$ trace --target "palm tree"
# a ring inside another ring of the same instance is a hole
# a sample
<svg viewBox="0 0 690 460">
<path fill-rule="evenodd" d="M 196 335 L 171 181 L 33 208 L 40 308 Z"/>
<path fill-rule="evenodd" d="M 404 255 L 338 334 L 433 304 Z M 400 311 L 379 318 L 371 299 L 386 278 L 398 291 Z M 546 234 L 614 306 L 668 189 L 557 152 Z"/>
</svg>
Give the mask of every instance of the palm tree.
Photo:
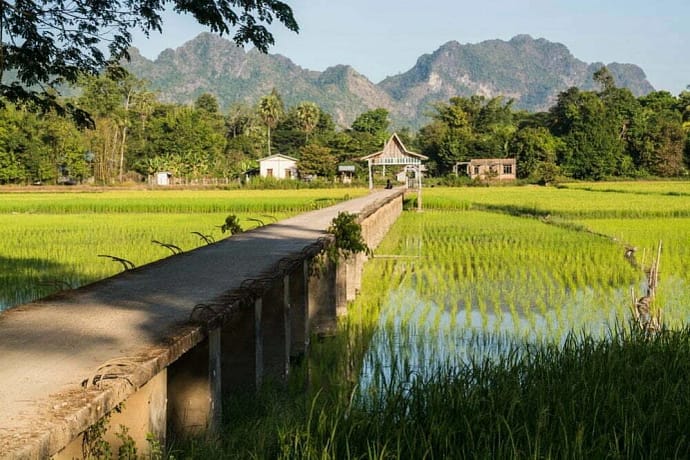
<svg viewBox="0 0 690 460">
<path fill-rule="evenodd" d="M 284 112 L 283 103 L 275 88 L 271 93 L 261 98 L 258 108 L 258 113 L 267 128 L 268 148 L 268 156 L 271 156 L 271 129 L 276 127 L 277 124 Z"/>
<path fill-rule="evenodd" d="M 297 118 L 302 129 L 306 135 L 305 143 L 308 143 L 309 134 L 314 130 L 320 119 L 320 109 L 314 102 L 302 102 L 296 107 Z"/>
</svg>

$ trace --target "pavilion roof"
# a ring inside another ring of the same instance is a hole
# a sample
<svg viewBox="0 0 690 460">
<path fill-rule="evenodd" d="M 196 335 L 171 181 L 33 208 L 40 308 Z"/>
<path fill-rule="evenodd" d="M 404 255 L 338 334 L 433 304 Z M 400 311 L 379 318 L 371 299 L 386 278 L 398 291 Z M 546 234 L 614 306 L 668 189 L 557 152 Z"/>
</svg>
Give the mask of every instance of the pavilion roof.
<svg viewBox="0 0 690 460">
<path fill-rule="evenodd" d="M 373 160 L 374 164 L 380 161 L 387 163 L 392 163 L 384 160 L 402 160 L 408 158 L 411 163 L 419 163 L 420 161 L 427 160 L 427 156 L 407 150 L 403 143 L 395 132 L 384 146 L 383 150 L 360 158 L 363 161 Z M 395 163 L 398 164 L 407 164 L 405 163 Z"/>
</svg>

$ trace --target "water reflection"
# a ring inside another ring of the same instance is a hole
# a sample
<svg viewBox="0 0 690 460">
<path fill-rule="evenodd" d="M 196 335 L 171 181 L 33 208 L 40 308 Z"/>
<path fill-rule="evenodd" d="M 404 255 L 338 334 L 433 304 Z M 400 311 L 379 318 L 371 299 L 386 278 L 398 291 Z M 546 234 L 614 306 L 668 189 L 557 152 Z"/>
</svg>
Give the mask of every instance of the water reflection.
<svg viewBox="0 0 690 460">
<path fill-rule="evenodd" d="M 585 333 L 595 336 L 609 332 L 621 318 L 626 321 L 629 290 L 622 288 L 600 292 L 587 288 L 568 293 L 563 304 L 551 306 L 543 311 L 537 308 L 519 308 L 488 302 L 483 309 L 460 300 L 454 302 L 446 295 L 446 304 L 439 304 L 420 295 L 417 290 L 403 285 L 390 292 L 382 308 L 377 327 L 365 356 L 360 377 L 360 387 L 364 389 L 373 386 L 378 387 L 393 379 L 407 381 L 416 378 L 429 378 L 442 366 L 458 367 L 473 361 L 495 358 L 515 349 L 515 344 L 534 343 L 545 341 L 564 343 L 570 332 Z"/>
</svg>

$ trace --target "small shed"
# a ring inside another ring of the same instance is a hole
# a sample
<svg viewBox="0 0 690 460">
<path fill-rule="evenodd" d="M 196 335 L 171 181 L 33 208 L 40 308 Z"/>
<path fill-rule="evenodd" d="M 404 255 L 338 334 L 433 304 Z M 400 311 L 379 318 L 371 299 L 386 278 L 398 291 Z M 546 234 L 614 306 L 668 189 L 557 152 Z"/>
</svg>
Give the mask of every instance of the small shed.
<svg viewBox="0 0 690 460">
<path fill-rule="evenodd" d="M 279 179 L 293 179 L 298 178 L 297 159 L 283 154 L 275 154 L 259 160 L 261 177 L 273 177 Z"/>
<path fill-rule="evenodd" d="M 156 185 L 159 185 L 166 186 L 170 185 L 172 175 L 170 172 L 164 171 L 160 171 L 162 172 L 157 172 L 155 175 L 155 181 Z"/>
<path fill-rule="evenodd" d="M 472 179 L 487 180 L 496 180 L 500 181 L 507 180 L 516 180 L 516 160 L 513 158 L 495 158 L 493 159 L 473 159 L 468 162 L 457 163 L 454 169 L 457 175 L 460 166 L 465 166 L 467 175 Z"/>
<path fill-rule="evenodd" d="M 352 182 L 356 168 L 354 165 L 338 165 L 338 174 L 343 184 L 349 184 Z"/>
</svg>

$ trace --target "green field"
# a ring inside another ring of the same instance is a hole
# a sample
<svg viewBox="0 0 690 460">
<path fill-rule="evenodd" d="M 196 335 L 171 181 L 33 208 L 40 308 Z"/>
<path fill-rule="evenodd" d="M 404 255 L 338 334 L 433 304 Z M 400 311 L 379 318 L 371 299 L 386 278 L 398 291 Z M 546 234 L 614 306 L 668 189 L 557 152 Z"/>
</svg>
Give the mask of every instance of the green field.
<svg viewBox="0 0 690 460">
<path fill-rule="evenodd" d="M 330 190 L 233 191 L 114 191 L 83 193 L 76 192 L 64 193 L 0 193 L 0 309 L 35 299 L 64 288 L 75 287 L 116 274 L 122 270 L 121 264 L 98 255 L 109 255 L 124 258 L 139 266 L 170 255 L 170 250 L 151 242 L 154 240 L 175 245 L 187 251 L 206 243 L 195 231 L 217 240 L 227 236 L 218 228 L 229 214 L 236 214 L 245 230 L 293 215 L 335 203 L 340 200 L 365 193 L 364 189 Z"/>
<path fill-rule="evenodd" d="M 690 315 L 690 184 L 681 182 L 574 184 L 563 187 L 505 187 L 425 188 L 423 213 L 404 212 L 366 265 L 362 291 L 338 325 L 338 334 L 327 340 L 314 340 L 306 365 L 294 367 L 288 387 L 267 385 L 257 399 L 236 394 L 223 404 L 227 420 L 218 437 L 172 441 L 170 452 L 177 458 L 684 458 L 690 447 L 685 431 L 690 419 L 690 330 L 687 326 Z M 285 191 L 240 194 L 186 192 L 174 194 L 80 196 L 82 209 L 66 195 L 22 196 L 14 203 L 3 203 L 2 257 L 24 270 L 27 289 L 35 294 L 37 282 L 49 276 L 76 284 L 120 271 L 120 266 L 93 254 L 108 253 L 129 258 L 138 265 L 166 255 L 166 250 L 149 242 L 153 238 L 189 249 L 202 243 L 192 230 L 221 237 L 217 227 L 228 213 L 240 214 L 244 226 L 258 225 L 252 218 L 284 217 L 343 196 L 343 191 L 298 191 L 288 199 Z M 639 296 L 645 289 L 646 273 L 660 241 L 663 245 L 659 289 L 653 308 L 660 308 L 667 332 L 651 338 L 640 333 L 630 322 L 631 290 Z M 623 256 L 630 247 L 636 248 L 636 266 Z M 236 207 L 215 208 L 238 199 Z"/>
<path fill-rule="evenodd" d="M 258 399 L 230 398 L 228 422 L 218 438 L 173 443 L 175 453 L 189 458 L 306 458 L 311 459 L 380 458 L 685 458 L 690 442 L 685 433 L 690 411 L 690 330 L 686 326 L 690 309 L 690 225 L 687 183 L 579 184 L 567 187 L 425 188 L 425 212 L 404 212 L 366 265 L 362 291 L 339 324 L 338 334 L 326 341 L 313 341 L 308 365 L 294 369 L 292 391 L 266 387 Z M 648 338 L 630 323 L 631 289 L 640 295 L 645 286 L 645 273 L 660 240 L 663 244 L 660 281 L 656 304 L 669 331 Z M 636 247 L 637 267 L 623 256 L 628 247 Z"/>
</svg>

